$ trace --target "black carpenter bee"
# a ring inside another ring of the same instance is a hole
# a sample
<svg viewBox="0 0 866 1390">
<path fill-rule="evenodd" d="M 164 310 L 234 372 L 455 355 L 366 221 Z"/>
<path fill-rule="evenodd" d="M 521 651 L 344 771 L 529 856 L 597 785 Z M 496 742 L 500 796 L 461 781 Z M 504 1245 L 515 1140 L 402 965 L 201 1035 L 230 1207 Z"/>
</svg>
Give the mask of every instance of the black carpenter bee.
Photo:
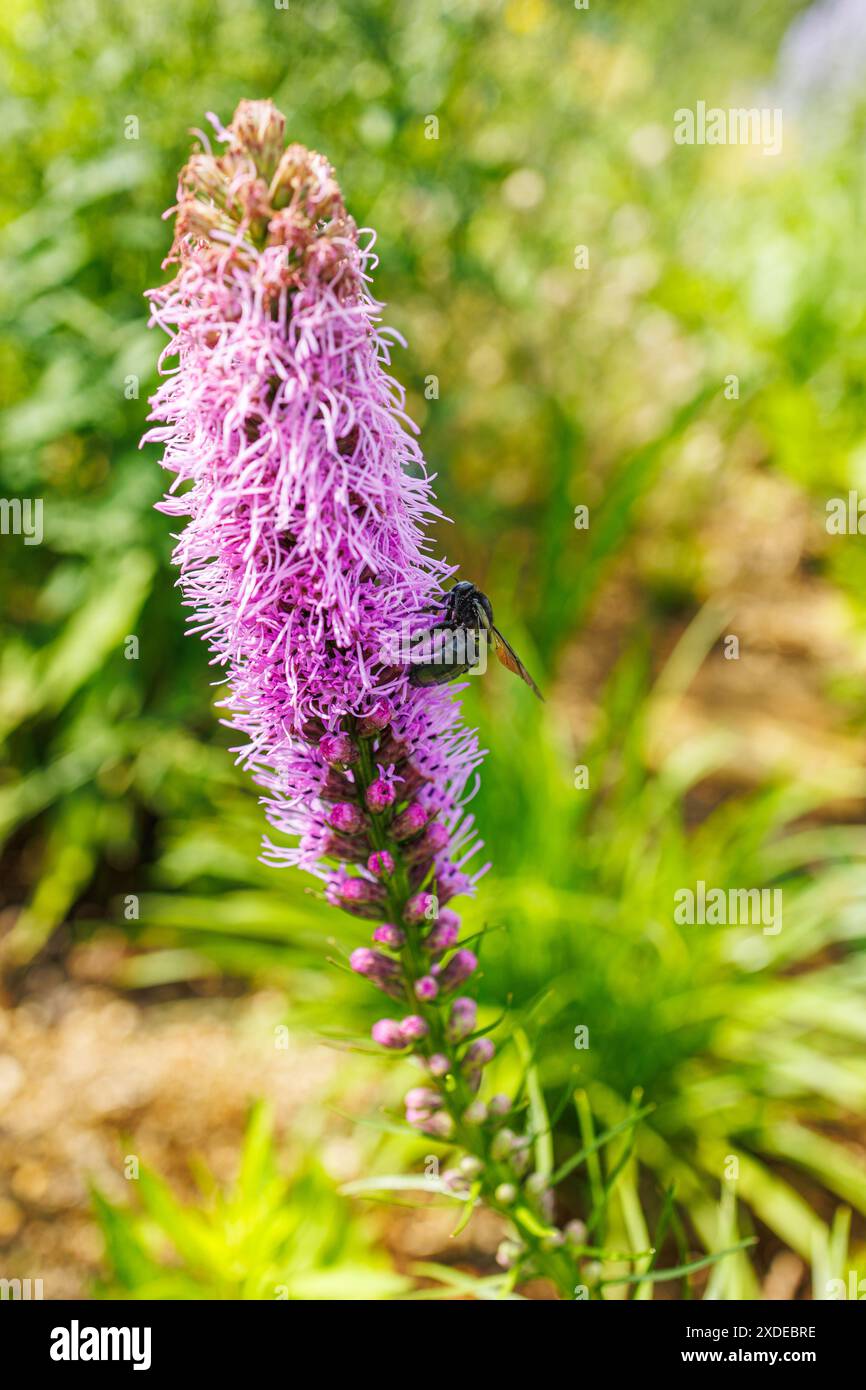
<svg viewBox="0 0 866 1390">
<path fill-rule="evenodd" d="M 482 644 L 491 645 L 501 663 L 509 670 L 519 675 L 539 699 L 544 700 L 537 686 L 513 649 L 494 624 L 492 607 L 488 597 L 469 581 L 458 581 L 447 594 L 443 622 L 423 636 L 413 656 L 410 683 L 417 686 L 440 685 L 456 679 L 478 664 L 484 654 Z"/>
</svg>

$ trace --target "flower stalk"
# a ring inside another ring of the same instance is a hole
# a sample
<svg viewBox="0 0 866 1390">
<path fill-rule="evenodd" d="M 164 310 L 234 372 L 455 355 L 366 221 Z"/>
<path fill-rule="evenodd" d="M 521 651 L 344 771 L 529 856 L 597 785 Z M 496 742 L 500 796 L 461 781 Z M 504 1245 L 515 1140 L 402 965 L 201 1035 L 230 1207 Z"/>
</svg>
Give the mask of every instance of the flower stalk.
<svg viewBox="0 0 866 1390">
<path fill-rule="evenodd" d="M 452 690 L 412 685 L 407 665 L 394 664 L 395 634 L 426 629 L 442 612 L 454 567 L 432 554 L 425 528 L 440 516 L 399 385 L 388 373 L 393 335 L 380 327 L 381 307 L 370 295 L 373 237 L 356 229 L 327 160 L 299 146 L 285 146 L 283 118 L 269 102 L 242 102 L 227 129 L 213 116 L 215 152 L 206 135 L 179 176 L 170 282 L 150 293 L 152 318 L 171 338 L 161 360 L 164 381 L 152 400 L 150 440 L 164 444 L 163 466 L 175 476 L 161 509 L 186 521 L 174 553 L 191 630 L 204 638 L 225 687 L 225 722 L 242 737 L 233 751 L 263 791 L 262 804 L 276 838 L 263 841 L 264 862 L 301 869 L 318 877 L 329 902 L 371 923 L 372 943 L 352 953 L 352 966 L 399 1008 L 372 1029 L 384 1053 L 413 1057 L 425 1075 L 406 1097 L 406 1120 L 421 1132 L 450 1145 L 456 1157 L 442 1184 L 470 1202 L 483 1201 L 511 1221 L 515 1237 L 500 1248 L 500 1263 L 517 1277 L 536 1270 L 571 1297 L 576 1273 L 568 1235 L 552 1225 L 552 1195 L 532 1171 L 532 1136 L 522 1129 L 522 1113 L 509 1096 L 484 1097 L 483 1077 L 496 1049 L 478 1024 L 470 987 L 478 959 L 459 937 L 460 919 L 447 904 L 474 890 L 486 867 L 469 868 L 482 846 L 468 808 L 484 756 Z"/>
</svg>

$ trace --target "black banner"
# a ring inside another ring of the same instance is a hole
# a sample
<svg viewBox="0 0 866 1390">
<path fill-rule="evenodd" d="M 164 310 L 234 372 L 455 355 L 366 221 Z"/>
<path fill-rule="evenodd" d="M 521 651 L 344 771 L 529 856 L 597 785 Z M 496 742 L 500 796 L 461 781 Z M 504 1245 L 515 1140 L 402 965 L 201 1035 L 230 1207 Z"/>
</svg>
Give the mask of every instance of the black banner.
<svg viewBox="0 0 866 1390">
<path fill-rule="evenodd" d="M 32 1302 L 5 1300 L 0 1308 L 4 1350 L 14 1347 L 23 1369 L 47 1373 L 52 1381 L 101 1379 L 104 1373 L 161 1376 L 168 1372 L 202 1372 L 223 1377 L 282 1367 L 290 1377 L 312 1356 L 326 1354 L 329 1377 L 343 1354 L 348 1367 L 368 1355 L 377 1327 L 387 1321 L 389 1342 L 415 1327 L 413 1311 L 399 1307 L 340 1305 L 340 1332 L 320 1343 L 318 1330 L 309 1325 L 310 1310 L 289 1302 L 259 1303 L 187 1302 Z M 495 1343 L 504 1350 L 515 1333 L 526 1351 L 526 1333 L 584 1338 L 587 1368 L 600 1358 L 613 1371 L 633 1370 L 661 1377 L 679 1369 L 759 1367 L 774 1372 L 800 1366 L 824 1373 L 840 1364 L 859 1365 L 863 1324 L 860 1309 L 835 1302 L 763 1303 L 658 1301 L 650 1302 L 581 1302 L 552 1311 L 553 1323 L 508 1324 L 509 1340 Z M 482 1328 L 478 1345 L 488 1372 L 497 1361 L 487 1332 Z M 345 1320 L 365 1319 L 357 1337 L 347 1334 Z M 447 1334 L 439 1304 L 438 1335 Z M 335 1317 L 325 1304 L 318 1305 L 321 1315 Z M 579 1351 L 573 1368 L 578 1373 L 583 1353 Z M 523 1316 L 534 1318 L 529 1303 Z"/>
</svg>

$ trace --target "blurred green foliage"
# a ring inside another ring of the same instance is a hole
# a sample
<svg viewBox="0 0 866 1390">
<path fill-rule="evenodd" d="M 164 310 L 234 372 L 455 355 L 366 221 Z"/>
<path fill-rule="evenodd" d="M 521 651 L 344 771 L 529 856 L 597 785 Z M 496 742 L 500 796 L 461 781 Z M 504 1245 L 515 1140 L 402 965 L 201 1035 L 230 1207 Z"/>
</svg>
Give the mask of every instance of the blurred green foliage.
<svg viewBox="0 0 866 1390">
<path fill-rule="evenodd" d="M 663 757 L 650 757 L 652 721 L 672 709 L 724 629 L 713 617 L 724 528 L 764 479 L 787 489 L 806 524 L 821 527 L 825 500 L 863 482 L 862 106 L 854 98 L 821 130 L 821 105 L 785 105 L 785 151 L 673 147 L 673 110 L 701 99 L 723 105 L 780 104 L 793 77 L 777 54 L 798 5 L 617 1 L 578 12 L 564 0 L 462 0 L 438 4 L 175 0 L 147 5 L 9 0 L 0 21 L 7 173 L 0 187 L 0 387 L 3 496 L 44 498 L 45 543 L 0 537 L 4 605 L 0 700 L 0 808 L 9 967 L 25 968 L 64 925 L 75 940 L 112 926 L 149 950 L 126 959 L 119 982 L 140 989 L 217 972 L 279 980 L 314 1024 L 343 1009 L 348 1030 L 370 1021 L 376 1002 L 325 965 L 325 936 L 358 945 L 364 928 L 333 917 L 297 880 L 256 863 L 262 819 L 210 705 L 206 652 L 183 634 L 154 450 L 138 451 L 160 343 L 146 329 L 142 290 L 160 280 L 176 172 L 208 110 L 227 120 L 240 97 L 272 97 L 286 114 L 289 135 L 329 155 L 357 221 L 378 229 L 378 292 L 410 344 L 396 363 L 453 525 L 438 538 L 449 557 L 493 595 L 499 620 L 552 698 L 543 711 L 499 671 L 472 685 L 467 706 L 490 752 L 476 809 L 494 866 L 469 917 L 499 928 L 485 943 L 483 999 L 490 1012 L 510 993 L 517 1017 L 545 1023 L 537 1055 L 547 1091 L 579 1079 L 602 1126 L 617 1123 L 637 1086 L 656 1108 L 638 1133 L 632 1187 L 617 1195 L 634 1232 L 642 1171 L 676 1191 L 707 1250 L 765 1230 L 823 1270 L 839 1247 L 837 1200 L 866 1218 L 866 1181 L 851 1145 L 864 1109 L 864 828 L 829 823 L 826 803 L 864 793 L 856 768 L 842 787 L 803 744 L 799 764 L 696 814 L 695 791 L 732 758 L 724 727 L 679 738 Z M 718 886 L 784 886 L 785 926 L 779 937 L 671 925 L 673 891 L 700 878 Z M 810 568 L 862 606 L 864 559 L 856 536 L 813 553 Z M 588 744 L 581 714 L 588 631 L 604 615 L 606 687 Z M 858 734 L 864 722 L 857 672 L 843 669 L 823 695 L 839 727 Z M 712 1274 L 725 1296 L 757 1289 L 751 1260 L 740 1254 Z M 740 1156 L 739 1210 L 718 1201 L 726 1155 Z M 768 509 L 759 518 L 767 546 L 783 545 L 785 522 Z M 576 763 L 591 767 L 590 791 L 574 789 Z M 574 1051 L 574 1027 L 590 1027 L 590 1051 Z M 591 507 L 589 531 L 573 528 L 576 505 Z M 581 1210 L 588 1193 L 575 1181 L 567 1199 Z M 739 377 L 738 399 L 723 394 L 728 374 Z M 575 269 L 577 246 L 588 248 L 589 270 Z"/>
<path fill-rule="evenodd" d="M 221 1191 L 210 1173 L 200 1167 L 197 1176 L 202 1195 L 198 1204 L 183 1204 L 156 1174 L 142 1166 L 134 1182 L 138 1201 L 134 1208 L 115 1207 L 97 1192 L 93 1200 L 105 1240 L 108 1275 L 97 1292 L 109 1299 L 347 1300 L 393 1297 L 405 1289 L 408 1282 L 390 1269 L 387 1260 L 375 1251 L 368 1224 L 353 1218 L 322 1170 L 307 1156 L 288 1179 L 279 1173 L 269 1112 L 261 1103 L 252 1109 L 235 1182 L 228 1191 Z"/>
</svg>

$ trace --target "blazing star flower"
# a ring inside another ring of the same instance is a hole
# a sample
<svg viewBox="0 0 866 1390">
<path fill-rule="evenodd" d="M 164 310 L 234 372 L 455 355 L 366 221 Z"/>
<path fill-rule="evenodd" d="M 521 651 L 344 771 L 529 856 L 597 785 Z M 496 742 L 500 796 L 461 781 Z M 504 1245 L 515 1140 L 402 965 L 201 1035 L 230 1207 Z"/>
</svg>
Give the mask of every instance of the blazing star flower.
<svg viewBox="0 0 866 1390">
<path fill-rule="evenodd" d="M 460 1142 L 476 1157 L 485 1125 L 500 1127 L 503 1115 L 473 1098 L 493 1046 L 471 1038 L 477 1015 L 473 999 L 452 997 L 477 969 L 476 956 L 458 944 L 460 919 L 444 903 L 473 888 L 484 868 L 469 870 L 481 846 L 467 804 L 476 790 L 481 753 L 475 732 L 465 726 L 453 688 L 411 686 L 404 636 L 434 623 L 452 567 L 434 554 L 425 528 L 440 516 L 400 387 L 389 373 L 392 333 L 380 326 L 381 305 L 370 294 L 374 239 L 349 217 L 331 167 L 322 156 L 284 141 L 284 119 L 269 102 L 242 102 L 227 129 L 213 115 L 214 143 L 204 134 L 179 179 L 169 283 L 149 293 L 153 321 L 170 335 L 160 363 L 165 378 L 152 400 L 150 441 L 164 445 L 162 464 L 174 477 L 161 509 L 185 521 L 174 555 L 191 631 L 203 637 L 225 689 L 225 722 L 242 737 L 233 752 L 263 790 L 264 812 L 277 837 L 264 840 L 265 863 L 300 867 L 321 879 L 328 902 L 376 923 L 374 947 L 358 947 L 350 967 L 407 1011 L 374 1024 L 373 1038 L 385 1051 L 418 1053 L 430 1083 L 408 1093 L 406 1118 L 432 1137 Z"/>
<path fill-rule="evenodd" d="M 397 808 L 405 831 L 434 815 L 447 834 L 436 834 L 418 870 L 442 878 L 444 896 L 473 888 L 464 866 L 480 847 L 465 808 L 482 755 L 449 692 L 410 687 L 407 667 L 389 660 L 394 638 L 410 623 L 429 625 L 452 569 L 431 553 L 424 526 L 440 516 L 398 385 L 388 372 L 392 334 L 378 326 L 381 306 L 369 294 L 373 235 L 359 233 L 345 208 L 330 166 L 320 155 L 284 143 L 283 118 L 269 102 L 242 102 L 227 130 L 212 116 L 219 151 L 205 138 L 180 175 L 171 263 L 178 267 L 170 283 L 151 292 L 152 320 L 171 335 L 161 361 L 167 377 L 152 400 L 152 419 L 163 422 L 144 437 L 165 445 L 162 463 L 175 477 L 162 510 L 188 520 L 174 552 L 192 630 L 208 641 L 212 663 L 226 673 L 228 723 L 243 735 L 237 757 L 265 790 L 264 805 L 271 826 L 297 844 L 264 842 L 267 863 L 296 865 L 329 879 L 335 830 L 355 835 L 361 821 Z M 345 775 L 359 757 L 358 740 L 374 738 L 377 776 L 367 785 L 364 806 L 355 806 L 357 783 Z"/>
</svg>

